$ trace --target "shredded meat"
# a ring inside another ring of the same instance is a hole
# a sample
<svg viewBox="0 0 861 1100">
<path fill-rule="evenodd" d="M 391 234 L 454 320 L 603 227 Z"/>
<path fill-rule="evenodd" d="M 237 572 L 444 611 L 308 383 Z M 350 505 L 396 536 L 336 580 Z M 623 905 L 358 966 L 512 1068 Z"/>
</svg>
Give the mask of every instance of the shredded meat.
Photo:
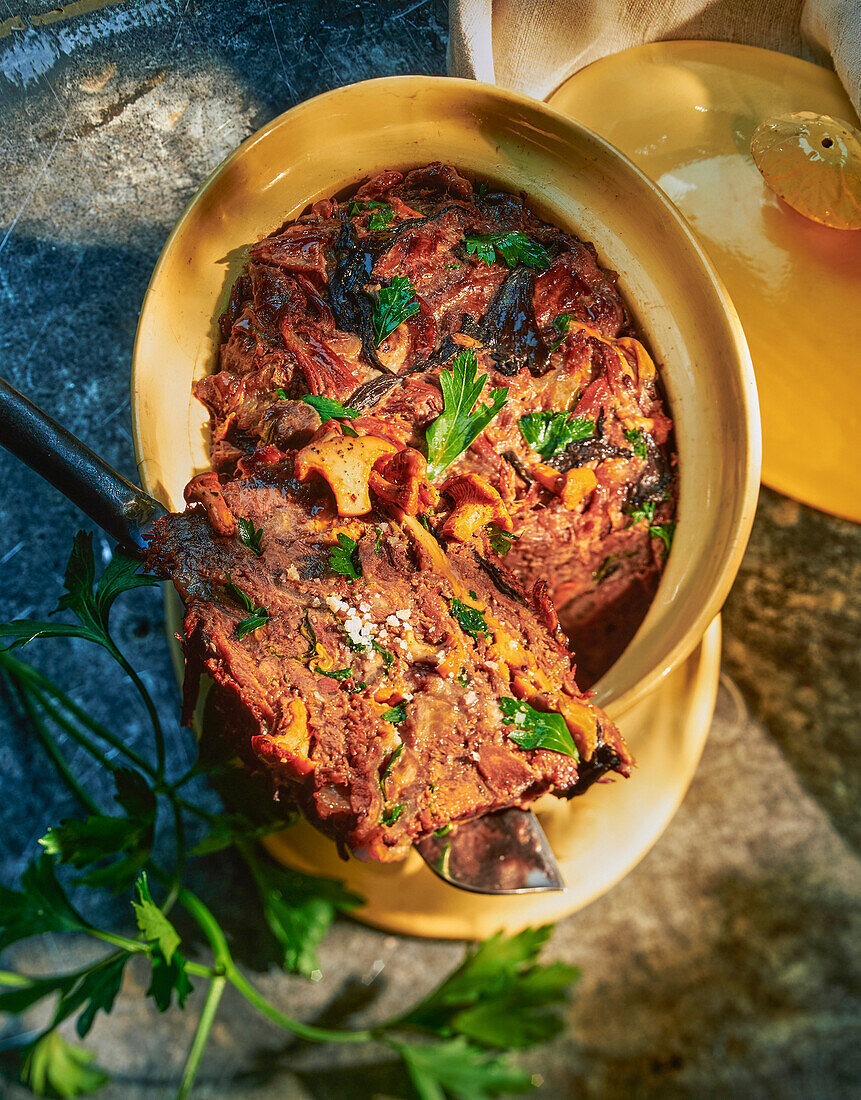
<svg viewBox="0 0 861 1100">
<path fill-rule="evenodd" d="M 300 405 L 278 402 L 278 389 L 295 403 L 308 393 L 335 397 L 378 422 L 373 432 L 425 452 L 425 430 L 443 409 L 438 376 L 465 345 L 474 348 L 487 388 L 508 387 L 507 406 L 446 475 L 480 475 L 503 498 L 516 533 L 505 563 L 528 589 L 542 579 L 579 657 L 584 684 L 592 683 L 614 661 L 639 624 L 658 581 L 668 549 L 654 527 L 670 531 L 675 509 L 675 453 L 657 375 L 644 348 L 633 338 L 631 316 L 617 288 L 615 274 L 602 268 L 592 246 L 538 218 L 521 196 L 476 186 L 450 166 L 435 164 L 408 172 L 386 171 L 364 184 L 351 199 L 324 201 L 253 248 L 248 272 L 237 281 L 221 324 L 223 339 L 217 372 L 196 384 L 196 393 L 212 412 L 213 464 L 221 473 L 232 474 L 240 457 L 262 441 L 294 446 L 309 419 Z M 579 468 L 595 473 L 565 480 L 539 469 L 547 464 L 524 437 L 520 421 L 528 414 L 566 411 L 594 422 L 595 437 L 573 443 L 547 460 L 558 474 Z M 486 260 L 465 250 L 465 235 L 522 231 L 546 250 L 550 265 L 539 271 Z M 377 349 L 371 336 L 369 319 L 376 289 L 398 275 L 410 278 L 421 308 Z"/>
<path fill-rule="evenodd" d="M 580 769 L 628 773 L 632 760 L 617 728 L 578 689 L 564 639 L 552 626 L 543 590 L 529 599 L 513 577 L 483 559 L 475 544 L 445 546 L 411 516 L 397 522 L 382 510 L 345 522 L 319 484 L 305 486 L 295 478 L 295 455 L 269 446 L 220 489 L 221 506 L 260 533 L 259 550 L 214 528 L 204 502 L 158 522 L 149 549 L 150 567 L 172 578 L 186 605 L 184 631 L 188 672 L 186 708 L 193 707 L 197 678 L 204 668 L 212 676 L 235 750 L 253 767 L 268 772 L 284 803 L 297 804 L 315 825 L 367 859 L 403 859 L 413 841 L 447 824 L 505 806 L 525 805 L 548 790 L 567 797 L 580 791 Z M 520 699 L 539 710 L 563 715 L 580 758 L 547 749 L 523 750 L 511 737 L 499 704 L 502 699 Z M 353 540 L 357 580 L 333 573 L 330 562 L 339 534 Z M 266 620 L 248 631 L 249 606 Z M 459 606 L 467 606 L 480 620 L 463 620 Z"/>
<path fill-rule="evenodd" d="M 477 186 L 449 166 L 434 164 L 410 172 L 384 171 L 345 200 L 325 199 L 253 247 L 247 271 L 236 281 L 222 319 L 218 369 L 194 387 L 211 414 L 213 470 L 190 484 L 187 512 L 160 520 L 150 546 L 150 565 L 173 579 L 185 602 L 186 710 L 193 706 L 199 674 L 208 671 L 233 749 L 271 782 L 283 804 L 298 805 L 312 823 L 366 859 L 400 860 L 416 840 L 445 825 L 551 793 L 570 798 L 611 771 L 627 776 L 633 761 L 618 731 L 575 682 L 570 640 L 581 656 L 581 686 L 598 678 L 630 638 L 656 588 L 670 540 L 675 506 L 675 454 L 656 369 L 633 327 L 613 274 L 602 268 L 592 246 L 535 216 L 524 197 Z M 428 461 L 427 428 L 445 409 L 440 377 L 466 348 L 474 352 L 485 390 L 507 390 L 502 410 L 442 474 Z M 383 290 L 409 279 L 410 313 L 380 340 L 378 311 Z M 570 739 L 571 752 L 523 741 L 526 710 Z M 504 251 L 511 238 L 533 250 L 533 262 Z"/>
</svg>

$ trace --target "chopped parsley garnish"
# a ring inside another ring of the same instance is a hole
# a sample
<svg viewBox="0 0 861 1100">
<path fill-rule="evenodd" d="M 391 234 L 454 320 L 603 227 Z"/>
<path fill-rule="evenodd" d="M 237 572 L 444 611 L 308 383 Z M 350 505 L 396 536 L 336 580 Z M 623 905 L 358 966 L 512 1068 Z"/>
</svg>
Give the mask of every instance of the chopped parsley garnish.
<svg viewBox="0 0 861 1100">
<path fill-rule="evenodd" d="M 459 269 L 463 264 L 456 262 L 445 263 L 444 268 L 447 269 Z"/>
<path fill-rule="evenodd" d="M 406 717 L 406 709 L 405 704 L 401 703 L 383 713 L 382 718 L 383 720 L 396 725 L 405 721 Z M 396 752 L 400 753 L 400 747 Z"/>
<path fill-rule="evenodd" d="M 647 451 L 644 433 L 638 429 L 629 430 L 625 428 L 624 433 L 625 438 L 631 443 L 635 455 L 644 459 L 647 458 Z"/>
<path fill-rule="evenodd" d="M 304 663 L 316 657 L 317 649 L 317 636 L 310 622 L 308 609 L 306 609 L 302 622 L 299 627 L 299 633 L 308 643 L 308 651 L 299 659 Z"/>
<path fill-rule="evenodd" d="M 434 832 L 434 837 L 442 838 L 449 834 L 451 830 L 452 826 L 450 821 L 443 826 L 439 829 Z"/>
<path fill-rule="evenodd" d="M 329 556 L 328 565 L 331 571 L 347 577 L 351 580 L 358 580 L 362 575 L 357 553 L 358 542 L 343 533 L 337 535 L 338 546 L 329 549 Z"/>
<path fill-rule="evenodd" d="M 330 397 L 308 394 L 299 399 L 317 411 L 323 424 L 332 419 L 351 419 L 360 416 L 360 412 L 353 408 L 343 406 L 339 401 Z"/>
<path fill-rule="evenodd" d="M 593 577 L 594 581 L 599 585 L 605 580 L 616 572 L 620 567 L 617 554 L 610 554 L 603 559 L 599 565 L 598 569 L 594 572 Z"/>
<path fill-rule="evenodd" d="M 467 233 L 463 240 L 467 253 L 474 254 L 488 266 L 494 263 L 497 252 L 509 267 L 513 268 L 519 263 L 536 270 L 544 270 L 550 266 L 550 259 L 544 247 L 521 231 L 506 231 L 484 235 Z"/>
<path fill-rule="evenodd" d="M 385 793 L 386 782 L 395 764 L 403 752 L 404 744 L 399 744 L 393 751 L 380 776 L 380 784 L 384 799 Z M 387 716 L 383 715 L 384 720 Z"/>
<path fill-rule="evenodd" d="M 563 717 L 557 713 L 539 711 L 527 704 L 509 697 L 499 698 L 499 707 L 503 714 L 503 724 L 517 728 L 508 730 L 508 737 L 525 750 L 546 749 L 562 753 L 579 761 L 579 754 Z"/>
<path fill-rule="evenodd" d="M 376 538 L 374 548 L 375 554 L 380 555 L 382 551 L 382 545 L 383 531 L 382 527 L 376 527 Z"/>
<path fill-rule="evenodd" d="M 354 217 L 366 211 L 373 211 L 368 228 L 372 232 L 387 228 L 394 217 L 394 211 L 389 204 L 377 201 L 353 202 L 348 211 L 349 217 Z"/>
<path fill-rule="evenodd" d="M 389 650 L 385 648 L 378 642 L 376 640 L 372 640 L 371 645 L 372 650 L 382 655 L 384 666 L 387 670 L 394 660 L 394 655 Z"/>
<path fill-rule="evenodd" d="M 478 640 L 480 635 L 490 635 L 491 632 L 486 623 L 482 612 L 476 608 L 464 603 L 457 598 L 453 598 L 450 603 L 451 614 L 457 621 L 465 633 L 469 634 L 474 640 Z"/>
<path fill-rule="evenodd" d="M 571 316 L 566 311 L 556 316 L 552 323 L 553 327 L 561 334 L 548 349 L 552 352 L 556 350 L 562 344 L 569 333 L 570 329 Z"/>
<path fill-rule="evenodd" d="M 490 390 L 489 403 L 476 405 L 487 379 L 486 373 L 476 378 L 477 364 L 475 353 L 470 349 L 466 349 L 454 357 L 450 370 L 442 371 L 439 378 L 444 400 L 443 413 L 427 427 L 426 435 L 428 454 L 428 477 L 433 482 L 469 446 L 496 416 L 507 402 L 508 388 Z"/>
<path fill-rule="evenodd" d="M 279 387 L 275 389 L 275 393 L 279 400 L 289 400 L 287 392 L 283 388 Z"/>
<path fill-rule="evenodd" d="M 346 667 L 339 669 L 323 670 L 318 663 L 314 669 L 315 672 L 338 681 L 343 681 L 351 678 L 353 674 L 351 667 Z"/>
<path fill-rule="evenodd" d="M 456 678 L 458 683 L 462 686 L 468 686 L 469 682 L 469 674 L 465 668 L 461 670 L 461 671 Z"/>
<path fill-rule="evenodd" d="M 405 321 L 419 311 L 419 304 L 411 280 L 406 276 L 394 276 L 389 287 L 381 287 L 378 302 L 373 311 L 371 319 L 375 347 L 379 347 L 386 338 Z"/>
<path fill-rule="evenodd" d="M 498 555 L 505 556 L 511 548 L 513 542 L 517 541 L 521 537 L 505 531 L 494 525 L 487 526 L 487 537 L 492 547 Z"/>
<path fill-rule="evenodd" d="M 263 528 L 257 529 L 251 519 L 239 518 L 237 522 L 238 534 L 241 542 L 254 552 L 258 556 L 262 553 L 261 540 L 263 532 Z"/>
<path fill-rule="evenodd" d="M 386 807 L 381 818 L 381 823 L 386 826 L 391 826 L 399 819 L 404 809 L 403 804 L 399 804 L 392 807 Z"/>
<path fill-rule="evenodd" d="M 569 443 L 577 442 L 591 438 L 595 435 L 595 422 L 588 418 L 575 416 L 569 411 L 528 413 L 521 417 L 518 423 L 522 436 L 532 449 L 546 461 L 567 447 Z"/>
<path fill-rule="evenodd" d="M 247 617 L 236 624 L 235 631 L 237 636 L 240 640 L 267 622 L 270 616 L 268 610 L 262 606 L 256 606 L 250 598 L 235 585 L 229 572 L 226 575 L 225 589 L 250 613 Z"/>
<path fill-rule="evenodd" d="M 672 543 L 676 526 L 674 522 L 663 524 L 657 524 L 653 522 L 657 503 L 653 501 L 646 501 L 641 505 L 628 505 L 622 510 L 632 519 L 632 524 L 642 521 L 648 522 L 648 529 L 651 537 L 660 539 L 664 543 L 665 549 L 665 555 L 669 553 Z"/>
</svg>

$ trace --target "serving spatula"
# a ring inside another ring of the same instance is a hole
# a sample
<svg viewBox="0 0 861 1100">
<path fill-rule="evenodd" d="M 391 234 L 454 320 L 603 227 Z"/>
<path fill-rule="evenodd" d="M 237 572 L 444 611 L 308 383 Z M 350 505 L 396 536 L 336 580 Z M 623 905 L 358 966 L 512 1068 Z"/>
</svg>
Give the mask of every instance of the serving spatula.
<svg viewBox="0 0 861 1100">
<path fill-rule="evenodd" d="M 142 558 L 153 523 L 168 513 L 164 507 L 104 462 L 100 457 L 0 377 L 0 443 L 58 489 L 129 553 Z M 429 867 L 449 884 L 473 892 L 502 895 L 565 889 L 561 875 L 551 849 L 534 813 L 518 808 L 508 808 L 450 828 L 444 835 L 436 834 L 414 845 Z"/>
</svg>

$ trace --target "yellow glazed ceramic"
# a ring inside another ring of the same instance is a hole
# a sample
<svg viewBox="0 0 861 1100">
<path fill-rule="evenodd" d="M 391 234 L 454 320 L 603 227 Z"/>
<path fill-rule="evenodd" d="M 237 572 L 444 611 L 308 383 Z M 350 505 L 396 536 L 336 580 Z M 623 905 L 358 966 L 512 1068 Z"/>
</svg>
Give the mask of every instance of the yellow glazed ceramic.
<svg viewBox="0 0 861 1100">
<path fill-rule="evenodd" d="M 204 408 L 190 396 L 191 381 L 213 368 L 218 317 L 247 256 L 247 247 L 322 196 L 329 195 L 385 167 L 414 165 L 440 158 L 528 195 L 539 210 L 594 243 L 603 262 L 621 274 L 619 283 L 662 369 L 678 437 L 680 464 L 680 509 L 675 541 L 658 594 L 633 643 L 596 687 L 599 702 L 630 706 L 693 651 L 724 600 L 744 550 L 755 507 L 760 456 L 756 392 L 745 342 L 736 314 L 697 241 L 672 206 L 644 176 L 601 139 L 533 100 L 495 87 L 446 78 L 400 77 L 366 82 L 330 92 L 288 111 L 243 144 L 204 184 L 176 226 L 157 265 L 142 307 L 133 364 L 133 426 L 140 476 L 145 489 L 172 508 L 183 509 L 183 487 L 195 472 L 207 467 Z"/>
<path fill-rule="evenodd" d="M 667 737 L 654 740 L 655 767 L 641 767 L 630 782 L 603 787 L 559 818 L 551 839 L 585 860 L 572 871 L 583 883 L 572 909 L 611 884 L 650 847 L 683 795 L 705 736 L 717 675 L 716 633 L 710 634 L 710 664 L 700 655 L 688 663 L 728 592 L 745 547 L 754 513 L 759 478 L 760 446 L 755 384 L 741 327 L 725 291 L 689 228 L 658 189 L 603 140 L 534 100 L 473 81 L 403 76 L 339 89 L 292 109 L 248 140 L 204 184 L 168 240 L 145 298 L 135 348 L 133 379 L 134 435 L 142 485 L 170 507 L 182 509 L 185 482 L 207 464 L 204 409 L 190 397 L 191 382 L 214 366 L 218 316 L 247 256 L 247 247 L 313 202 L 387 167 L 411 166 L 439 159 L 528 195 L 543 214 L 594 242 L 602 262 L 620 273 L 620 285 L 662 369 L 677 434 L 680 459 L 680 523 L 656 599 L 630 647 L 596 686 L 598 700 L 616 717 L 661 703 L 643 700 L 661 682 L 676 700 L 691 676 L 701 687 L 675 714 L 680 724 L 666 723 Z M 292 862 L 324 872 L 335 849 L 310 831 L 289 842 Z M 378 876 L 386 888 L 375 895 L 383 907 L 395 881 L 414 882 L 415 863 L 383 868 L 336 863 L 336 873 Z M 424 921 L 412 910 L 404 931 L 459 935 L 467 926 Z M 447 888 L 432 912 L 467 905 L 466 896 Z M 597 815 L 597 805 L 609 799 L 628 799 L 627 808 Z M 649 753 L 648 716 L 633 750 Z M 368 916 L 383 923 L 379 907 Z M 472 933 L 483 930 L 470 916 Z"/>
<path fill-rule="evenodd" d="M 673 42 L 633 48 L 594 63 L 572 77 L 550 97 L 549 103 L 611 141 L 661 186 L 693 226 L 723 278 L 741 317 L 754 363 L 761 404 L 764 448 L 763 480 L 772 487 L 825 510 L 858 521 L 861 515 L 857 452 L 861 420 L 861 232 L 828 228 L 801 216 L 779 199 L 758 173 L 749 150 L 751 136 L 763 119 L 803 110 L 826 114 L 858 127 L 858 119 L 834 72 L 779 53 L 727 43 Z"/>
</svg>

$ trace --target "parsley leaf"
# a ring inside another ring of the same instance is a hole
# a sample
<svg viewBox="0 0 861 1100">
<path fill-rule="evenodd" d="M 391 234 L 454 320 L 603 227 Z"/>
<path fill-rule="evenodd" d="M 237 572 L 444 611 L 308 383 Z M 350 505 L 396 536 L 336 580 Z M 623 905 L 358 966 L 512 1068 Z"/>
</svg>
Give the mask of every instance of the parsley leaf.
<svg viewBox="0 0 861 1100">
<path fill-rule="evenodd" d="M 649 532 L 652 537 L 661 539 L 664 544 L 665 549 L 664 554 L 668 554 L 671 547 L 674 536 L 676 525 L 674 522 L 661 525 L 650 525 Z"/>
<path fill-rule="evenodd" d="M 566 311 L 556 316 L 552 322 L 553 326 L 561 335 L 549 347 L 550 352 L 557 350 L 561 345 L 569 333 L 570 329 L 571 316 Z"/>
<path fill-rule="evenodd" d="M 152 997 L 160 1012 L 165 1012 L 170 1008 L 175 994 L 177 1006 L 184 1009 L 187 998 L 194 988 L 186 972 L 186 959 L 180 950 L 175 950 L 169 963 L 161 951 L 156 950 L 151 957 L 152 969 L 151 981 L 145 995 Z"/>
<path fill-rule="evenodd" d="M 386 798 L 386 782 L 392 770 L 403 751 L 403 744 L 399 744 L 393 751 L 380 776 L 380 785 L 383 798 Z M 400 813 L 400 808 L 398 808 L 398 815 L 392 820 L 396 820 Z M 403 717 L 399 720 L 403 721 Z"/>
<path fill-rule="evenodd" d="M 381 287 L 378 302 L 373 311 L 371 319 L 375 347 L 379 347 L 386 338 L 405 321 L 419 311 L 420 307 L 412 284 L 408 276 L 394 276 L 389 287 Z"/>
<path fill-rule="evenodd" d="M 515 535 L 504 530 L 491 523 L 486 529 L 487 538 L 495 552 L 500 556 L 505 556 L 511 548 L 513 542 L 519 541 L 520 536 Z"/>
<path fill-rule="evenodd" d="M 91 1093 L 102 1087 L 108 1080 L 108 1076 L 94 1062 L 95 1056 L 90 1052 L 66 1040 L 59 1031 L 52 1030 L 43 1035 L 31 1048 L 23 1069 L 23 1080 L 35 1094 L 45 1096 L 50 1090 L 63 1097 L 74 1097 Z"/>
<path fill-rule="evenodd" d="M 46 932 L 77 931 L 86 931 L 88 926 L 72 907 L 56 877 L 53 860 L 46 854 L 29 864 L 22 877 L 20 892 L 0 885 L 0 950 L 23 939 Z"/>
<path fill-rule="evenodd" d="M 521 417 L 518 423 L 522 436 L 532 449 L 546 461 L 567 447 L 569 443 L 582 441 L 591 438 L 595 435 L 595 422 L 585 417 L 578 417 L 567 411 L 528 413 Z"/>
<path fill-rule="evenodd" d="M 530 1074 L 509 1064 L 504 1057 L 481 1050 L 461 1038 L 420 1045 L 391 1042 L 392 1046 L 400 1053 L 418 1095 L 424 1100 L 444 1100 L 446 1094 L 464 1100 L 485 1100 L 502 1095 L 531 1091 L 534 1085 Z"/>
<path fill-rule="evenodd" d="M 180 937 L 172 924 L 153 900 L 149 887 L 146 874 L 142 872 L 136 884 L 135 899 L 132 903 L 138 927 L 146 942 L 156 944 L 166 962 L 170 963 L 181 941 Z"/>
<path fill-rule="evenodd" d="M 560 1007 L 565 1002 L 579 973 L 577 969 L 560 963 L 544 965 L 539 962 L 540 949 L 549 937 L 550 927 L 528 929 L 512 937 L 497 934 L 473 950 L 460 967 L 405 1017 L 405 1023 L 439 1035 L 459 1034 L 482 1045 L 502 1049 L 517 1049 L 550 1039 L 563 1029 Z"/>
<path fill-rule="evenodd" d="M 631 443 L 635 455 L 644 459 L 647 457 L 647 453 L 644 433 L 638 429 L 629 430 L 625 428 L 624 433 L 625 438 Z"/>
<path fill-rule="evenodd" d="M 536 270 L 546 270 L 550 265 L 550 259 L 544 247 L 521 231 L 506 231 L 484 235 L 467 233 L 464 238 L 464 245 L 467 253 L 474 254 L 488 266 L 493 263 L 498 252 L 509 268 L 513 268 L 519 263 Z"/>
<path fill-rule="evenodd" d="M 385 203 L 373 202 L 368 205 L 375 209 L 369 222 L 369 231 L 374 232 L 387 228 L 389 224 L 394 218 L 394 212 L 391 206 Z"/>
<path fill-rule="evenodd" d="M 349 206 L 348 217 L 354 217 L 368 210 L 373 211 L 368 228 L 372 232 L 387 228 L 394 217 L 394 211 L 390 204 L 373 200 L 368 202 L 359 202 L 355 201 Z"/>
<path fill-rule="evenodd" d="M 265 920 L 283 952 L 283 966 L 290 971 L 310 976 L 320 971 L 316 949 L 337 913 L 347 913 L 364 903 L 362 898 L 346 889 L 339 880 L 313 877 L 276 865 L 267 858 L 259 855 L 248 845 L 240 845 L 240 850 L 250 869 L 261 898 Z"/>
<path fill-rule="evenodd" d="M 302 397 L 301 401 L 315 409 L 318 413 L 323 423 L 327 422 L 332 419 L 352 419 L 361 415 L 359 410 L 349 407 L 345 407 L 341 402 L 329 397 L 309 394 Z"/>
<path fill-rule="evenodd" d="M 398 804 L 392 807 L 386 807 L 381 817 L 381 824 L 388 827 L 394 825 L 400 817 L 404 809 L 403 804 Z"/>
<path fill-rule="evenodd" d="M 579 761 L 579 754 L 564 719 L 561 714 L 539 711 L 527 704 L 508 697 L 499 698 L 499 707 L 503 714 L 503 723 L 508 726 L 516 726 L 515 730 L 508 730 L 509 738 L 525 750 L 546 749 L 562 753 Z"/>
<path fill-rule="evenodd" d="M 190 856 L 205 856 L 225 849 L 242 841 L 256 840 L 285 830 L 291 822 L 282 817 L 272 817 L 260 822 L 253 821 L 243 814 L 220 814 L 213 822 L 210 831 L 190 852 Z"/>
<path fill-rule="evenodd" d="M 381 716 L 384 721 L 397 725 L 405 721 L 406 715 L 406 708 L 403 702 L 385 712 Z M 402 745 L 394 752 L 399 755 L 402 749 Z M 390 764 L 398 757 L 395 755 L 390 762 Z"/>
<path fill-rule="evenodd" d="M 334 573 L 345 576 L 352 580 L 360 579 L 362 575 L 357 553 L 358 542 L 345 534 L 340 532 L 337 536 L 338 546 L 330 548 L 328 552 L 329 558 L 328 563 L 330 570 Z"/>
<path fill-rule="evenodd" d="M 288 394 L 284 388 L 278 387 L 274 391 L 279 400 L 283 400 L 284 401 L 289 400 Z"/>
<path fill-rule="evenodd" d="M 48 854 L 77 868 L 83 868 L 106 859 L 113 860 L 108 865 L 85 876 L 81 881 L 90 886 L 107 886 L 116 891 L 127 888 L 135 880 L 150 856 L 153 842 L 156 807 L 155 796 L 140 773 L 123 768 L 115 771 L 116 799 L 127 812 L 127 816 L 91 815 L 83 820 L 73 818 L 63 819 L 58 826 L 52 827 L 39 842 Z"/>
<path fill-rule="evenodd" d="M 451 613 L 463 630 L 475 640 L 478 640 L 480 634 L 489 635 L 492 633 L 485 622 L 483 612 L 453 597 L 450 603 Z"/>
<path fill-rule="evenodd" d="M 250 549 L 258 556 L 262 554 L 261 541 L 263 532 L 262 528 L 256 528 L 252 520 L 243 518 L 239 518 L 237 521 L 238 534 L 241 542 Z"/>
<path fill-rule="evenodd" d="M 130 956 L 124 951 L 76 972 L 33 979 L 22 979 L 21 984 L 6 992 L 0 992 L 0 1013 L 20 1014 L 39 1001 L 54 994 L 60 993 L 49 1027 L 53 1028 L 81 1010 L 75 1027 L 78 1034 L 82 1039 L 89 1033 L 98 1011 L 110 1012 L 120 989 L 124 967 Z"/>
<path fill-rule="evenodd" d="M 665 549 L 664 553 L 668 554 L 672 544 L 676 526 L 674 522 L 663 524 L 657 524 L 653 522 L 657 505 L 655 501 L 646 501 L 639 505 L 626 505 L 623 509 L 624 513 L 631 517 L 632 525 L 640 521 L 647 521 L 649 533 L 651 537 L 660 539 L 664 544 Z"/>
<path fill-rule="evenodd" d="M 469 446 L 496 416 L 507 402 L 508 388 L 490 390 L 489 403 L 476 405 L 487 379 L 486 373 L 477 378 L 477 361 L 474 351 L 466 349 L 454 357 L 450 370 L 442 371 L 439 378 L 444 400 L 443 413 L 427 427 L 426 435 L 428 452 L 428 478 L 433 482 Z"/>
<path fill-rule="evenodd" d="M 250 615 L 236 624 L 235 631 L 237 638 L 241 639 L 269 621 L 269 611 L 264 606 L 255 606 L 253 601 L 233 582 L 230 574 L 228 571 L 225 587 L 228 592 L 237 599 Z"/>
<path fill-rule="evenodd" d="M 65 576 L 66 593 L 60 600 L 56 610 L 70 610 L 79 621 L 79 625 L 57 622 L 44 622 L 29 620 L 18 620 L 0 626 L 0 638 L 14 638 L 13 647 L 26 644 L 37 637 L 79 637 L 99 644 L 116 656 L 116 648 L 108 632 L 110 610 L 115 600 L 122 592 L 136 588 L 159 584 L 158 578 L 138 573 L 140 561 L 115 552 L 96 585 L 91 533 L 80 531 L 75 537 Z"/>
</svg>

